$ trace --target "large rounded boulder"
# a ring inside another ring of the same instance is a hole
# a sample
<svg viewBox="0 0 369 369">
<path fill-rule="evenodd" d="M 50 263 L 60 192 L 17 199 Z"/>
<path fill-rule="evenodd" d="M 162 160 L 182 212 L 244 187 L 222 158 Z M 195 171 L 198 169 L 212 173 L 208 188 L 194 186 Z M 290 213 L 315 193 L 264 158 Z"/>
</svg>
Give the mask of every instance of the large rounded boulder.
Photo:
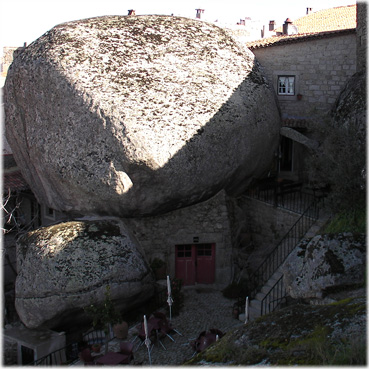
<svg viewBox="0 0 369 369">
<path fill-rule="evenodd" d="M 273 90 L 264 77 L 252 53 L 236 41 L 224 30 L 214 25 L 199 21 L 174 16 L 105 16 L 66 23 L 56 26 L 27 47 L 15 59 L 9 71 L 5 86 L 5 106 L 6 136 L 23 175 L 40 202 L 60 211 L 88 214 L 108 214 L 126 217 L 150 215 L 169 211 L 205 200 L 225 188 L 231 195 L 242 190 L 252 179 L 261 175 L 268 169 L 278 142 L 280 123 L 279 112 Z"/>
<path fill-rule="evenodd" d="M 322 299 L 334 292 L 354 289 L 365 283 L 366 251 L 366 238 L 364 234 L 358 234 L 345 233 L 333 235 L 318 235 L 311 239 L 304 239 L 289 256 L 282 267 L 284 278 L 284 284 L 288 295 L 296 299 L 305 299 L 314 302 Z"/>
<path fill-rule="evenodd" d="M 78 320 L 84 308 L 91 303 L 98 304 L 103 302 L 105 298 L 106 286 L 110 286 L 111 297 L 117 309 L 123 311 L 127 311 L 141 304 L 152 296 L 154 290 L 153 286 L 154 280 L 144 254 L 139 244 L 127 230 L 122 222 L 117 220 L 81 221 L 63 223 L 43 228 L 27 233 L 17 241 L 17 259 L 18 273 L 15 290 L 16 296 L 15 304 L 19 317 L 28 328 L 35 328 L 41 326 L 53 327 L 64 321 Z"/>
</svg>

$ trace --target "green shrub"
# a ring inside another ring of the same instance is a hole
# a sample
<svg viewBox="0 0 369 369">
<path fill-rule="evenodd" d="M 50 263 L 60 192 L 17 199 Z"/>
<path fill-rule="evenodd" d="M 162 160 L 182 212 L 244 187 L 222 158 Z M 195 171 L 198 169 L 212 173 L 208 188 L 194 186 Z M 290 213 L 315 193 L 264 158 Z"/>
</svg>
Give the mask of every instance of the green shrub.
<svg viewBox="0 0 369 369">
<path fill-rule="evenodd" d="M 355 210 L 341 212 L 335 216 L 325 228 L 324 231 L 326 233 L 333 233 L 333 234 L 346 232 L 361 233 L 366 233 L 366 209 L 353 209 Z"/>
<path fill-rule="evenodd" d="M 351 338 L 342 342 L 338 342 L 334 344 L 325 342 L 315 346 L 312 349 L 313 356 L 314 356 L 318 365 L 361 365 L 366 366 L 367 362 L 367 355 L 366 340 L 362 338 Z"/>
<path fill-rule="evenodd" d="M 249 294 L 249 291 L 248 286 L 246 281 L 242 280 L 238 282 L 233 282 L 226 287 L 222 292 L 224 297 L 231 299 L 244 298 Z"/>
</svg>

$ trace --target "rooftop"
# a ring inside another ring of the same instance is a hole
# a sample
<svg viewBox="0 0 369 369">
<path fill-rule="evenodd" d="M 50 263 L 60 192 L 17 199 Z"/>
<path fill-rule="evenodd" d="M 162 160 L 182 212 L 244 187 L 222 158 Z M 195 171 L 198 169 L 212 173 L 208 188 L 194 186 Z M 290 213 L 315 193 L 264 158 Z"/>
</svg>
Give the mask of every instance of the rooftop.
<svg viewBox="0 0 369 369">
<path fill-rule="evenodd" d="M 19 191 L 29 189 L 29 187 L 27 183 L 24 179 L 20 171 L 18 170 L 9 172 L 3 174 L 3 192 L 7 192 L 9 188 L 12 191 Z"/>
<path fill-rule="evenodd" d="M 356 5 L 349 5 L 347 6 L 342 6 L 323 10 L 311 13 L 296 20 L 292 19 L 293 25 L 297 26 L 298 32 L 304 34 L 334 31 L 356 28 Z M 282 26 L 275 30 L 277 34 L 283 32 Z"/>
<path fill-rule="evenodd" d="M 278 46 L 282 44 L 289 44 L 299 42 L 301 42 L 312 39 L 324 38 L 331 37 L 344 34 L 355 33 L 357 29 L 353 28 L 354 29 L 349 29 L 333 31 L 314 33 L 310 33 L 290 35 L 275 36 L 246 43 L 246 45 L 250 50 L 254 49 L 263 48 L 271 46 Z"/>
<path fill-rule="evenodd" d="M 336 36 L 340 34 L 355 32 L 356 26 L 356 5 L 347 5 L 349 6 L 344 6 L 327 9 L 311 13 L 292 22 L 292 24 L 297 27 L 298 33 L 293 35 L 282 35 L 283 27 L 279 27 L 274 31 L 279 35 L 250 42 L 245 45 L 251 49 L 261 48 L 271 46 L 275 46 L 288 43 L 292 43 L 305 41 L 308 39 Z"/>
</svg>

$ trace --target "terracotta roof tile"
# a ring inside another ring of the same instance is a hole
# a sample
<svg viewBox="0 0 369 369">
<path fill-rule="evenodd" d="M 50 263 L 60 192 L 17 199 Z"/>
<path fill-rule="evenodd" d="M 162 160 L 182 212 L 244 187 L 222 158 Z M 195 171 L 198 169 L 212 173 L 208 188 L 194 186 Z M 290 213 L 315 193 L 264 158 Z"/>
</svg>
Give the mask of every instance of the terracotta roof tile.
<svg viewBox="0 0 369 369">
<path fill-rule="evenodd" d="M 344 30 L 332 31 L 326 32 L 314 33 L 310 33 L 291 35 L 275 36 L 246 43 L 246 45 L 250 50 L 254 49 L 267 47 L 272 46 L 278 46 L 282 44 L 286 44 L 306 41 L 306 40 L 310 39 L 314 39 L 331 37 L 336 36 L 342 34 L 355 33 L 356 29 L 346 29 Z"/>
<path fill-rule="evenodd" d="M 3 192 L 8 192 L 8 188 L 12 191 L 17 191 L 29 189 L 29 185 L 27 183 L 24 179 L 20 171 L 13 171 L 15 172 L 4 173 L 3 176 Z"/>
<path fill-rule="evenodd" d="M 297 26 L 299 33 L 312 33 L 323 32 L 347 29 L 356 28 L 356 5 L 347 5 L 349 6 L 344 6 L 327 9 L 319 11 L 312 13 L 293 21 L 293 25 Z M 282 32 L 283 30 L 281 26 L 274 31 L 278 32 Z"/>
<path fill-rule="evenodd" d="M 354 32 L 356 25 L 356 5 L 348 5 L 350 6 L 345 6 L 328 9 L 315 12 L 298 19 L 292 23 L 297 26 L 299 34 L 293 35 L 287 35 L 275 36 L 250 42 L 245 45 L 251 49 L 261 48 L 270 46 L 274 46 L 287 43 L 291 43 L 304 41 L 307 39 L 319 37 L 328 37 L 347 32 Z M 282 32 L 282 27 L 278 27 L 275 32 Z"/>
</svg>

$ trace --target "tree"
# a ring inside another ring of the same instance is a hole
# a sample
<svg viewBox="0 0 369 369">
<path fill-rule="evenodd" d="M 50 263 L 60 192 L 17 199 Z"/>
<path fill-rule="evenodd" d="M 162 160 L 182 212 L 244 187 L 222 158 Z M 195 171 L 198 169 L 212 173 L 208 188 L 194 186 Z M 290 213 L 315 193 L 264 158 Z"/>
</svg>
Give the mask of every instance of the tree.
<svg viewBox="0 0 369 369">
<path fill-rule="evenodd" d="M 327 119 L 324 125 L 320 127 L 320 132 L 324 139 L 318 151 L 310 159 L 308 163 L 309 171 L 309 175 L 313 182 L 322 186 L 327 186 L 331 189 L 325 203 L 330 207 L 334 214 L 346 214 L 345 216 L 351 217 L 353 223 L 358 222 L 357 217 L 361 217 L 365 213 L 366 201 L 366 142 L 365 131 L 355 119 L 346 120 L 343 125 L 333 119 Z"/>
</svg>

